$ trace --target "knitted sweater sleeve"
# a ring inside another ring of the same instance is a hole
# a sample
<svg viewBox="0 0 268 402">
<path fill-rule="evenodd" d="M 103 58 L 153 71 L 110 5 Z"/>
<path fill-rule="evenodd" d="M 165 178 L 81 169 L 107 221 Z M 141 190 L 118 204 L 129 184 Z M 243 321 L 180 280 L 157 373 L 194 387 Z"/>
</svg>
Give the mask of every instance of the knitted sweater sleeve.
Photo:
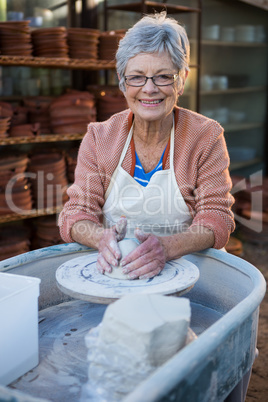
<svg viewBox="0 0 268 402">
<path fill-rule="evenodd" d="M 229 173 L 229 157 L 224 136 L 222 127 L 214 121 L 210 121 L 209 127 L 203 134 L 203 139 L 197 165 L 197 172 L 196 185 L 193 191 L 194 201 L 194 218 L 191 226 L 200 225 L 210 229 L 214 232 L 215 242 L 213 247 L 219 249 L 223 247 L 227 244 L 230 234 L 235 229 L 234 217 L 231 208 L 235 200 L 230 193 L 232 185 L 231 179 Z"/>
<path fill-rule="evenodd" d="M 100 224 L 101 214 L 101 209 L 104 203 L 104 186 L 100 171 L 98 167 L 96 149 L 96 140 L 94 130 L 94 128 L 89 124 L 87 133 L 81 143 L 78 155 L 77 164 L 75 171 L 75 182 L 71 185 L 67 191 L 69 198 L 62 211 L 59 216 L 58 224 L 60 229 L 60 233 L 63 240 L 67 242 L 72 242 L 71 229 L 74 223 L 83 220 L 89 220 L 97 224 Z M 81 223 L 81 230 L 83 230 L 83 226 Z"/>
</svg>

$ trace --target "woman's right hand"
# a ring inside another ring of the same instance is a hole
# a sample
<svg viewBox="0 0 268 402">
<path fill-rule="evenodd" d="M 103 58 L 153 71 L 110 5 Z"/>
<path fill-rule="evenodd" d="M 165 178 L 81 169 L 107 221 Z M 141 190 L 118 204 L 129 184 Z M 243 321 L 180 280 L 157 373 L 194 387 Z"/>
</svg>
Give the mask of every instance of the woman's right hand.
<svg viewBox="0 0 268 402">
<path fill-rule="evenodd" d="M 99 254 L 98 254 L 96 266 L 98 270 L 103 275 L 105 271 L 109 272 L 113 271 L 111 265 L 117 266 L 118 262 L 121 257 L 121 253 L 118 245 L 118 241 L 120 241 L 125 238 L 127 224 L 127 220 L 125 217 L 121 217 L 116 224 L 112 228 L 108 229 L 104 229 L 104 230 L 98 245 Z"/>
</svg>

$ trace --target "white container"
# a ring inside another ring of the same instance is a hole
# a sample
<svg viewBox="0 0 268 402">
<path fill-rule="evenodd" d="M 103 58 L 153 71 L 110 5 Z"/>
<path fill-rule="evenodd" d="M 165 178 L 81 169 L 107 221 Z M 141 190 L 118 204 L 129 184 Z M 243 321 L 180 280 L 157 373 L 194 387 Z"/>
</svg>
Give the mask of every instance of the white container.
<svg viewBox="0 0 268 402">
<path fill-rule="evenodd" d="M 0 385 L 7 385 L 38 365 L 39 359 L 39 352 L 38 348 L 39 344 L 38 331 L 38 300 L 40 279 L 31 277 L 4 273 L 0 273 Z"/>
<path fill-rule="evenodd" d="M 221 31 L 221 40 L 224 41 L 229 42 L 233 42 L 235 39 L 235 28 L 233 27 L 223 27 Z"/>
<path fill-rule="evenodd" d="M 255 27 L 252 25 L 237 25 L 235 29 L 235 39 L 236 41 L 245 42 L 254 42 L 255 40 Z"/>
<path fill-rule="evenodd" d="M 203 29 L 203 39 L 210 40 L 219 40 L 220 36 L 220 26 L 218 25 L 211 25 L 209 26 L 205 26 Z"/>
</svg>

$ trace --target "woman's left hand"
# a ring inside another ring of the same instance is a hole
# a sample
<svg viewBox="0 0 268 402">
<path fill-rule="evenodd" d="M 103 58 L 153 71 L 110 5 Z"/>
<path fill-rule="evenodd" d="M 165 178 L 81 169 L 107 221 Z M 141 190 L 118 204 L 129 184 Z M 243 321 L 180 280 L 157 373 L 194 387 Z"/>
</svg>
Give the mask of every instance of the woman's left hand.
<svg viewBox="0 0 268 402">
<path fill-rule="evenodd" d="M 127 274 L 129 279 L 146 279 L 151 278 L 159 274 L 164 267 L 166 262 L 166 255 L 164 247 L 160 240 L 157 236 L 151 234 L 145 233 L 139 229 L 135 229 L 135 236 L 141 244 L 133 251 L 127 256 L 122 259 L 121 263 L 124 267 L 123 272 Z"/>
</svg>

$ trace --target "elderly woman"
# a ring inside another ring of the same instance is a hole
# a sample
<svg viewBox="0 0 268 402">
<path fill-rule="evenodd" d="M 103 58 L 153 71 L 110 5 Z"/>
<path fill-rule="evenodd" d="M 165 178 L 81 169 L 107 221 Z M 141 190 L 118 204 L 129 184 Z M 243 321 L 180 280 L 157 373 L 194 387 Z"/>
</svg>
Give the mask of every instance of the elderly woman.
<svg viewBox="0 0 268 402">
<path fill-rule="evenodd" d="M 130 108 L 114 115 L 105 122 L 91 123 L 80 146 L 74 183 L 68 190 L 69 199 L 59 217 L 59 224 L 62 237 L 67 243 L 75 241 L 99 250 L 97 265 L 100 272 L 111 271 L 111 265 L 117 265 L 121 256 L 117 242 L 125 237 L 136 237 L 141 244 L 120 262 L 129 279 L 154 277 L 164 268 L 166 261 L 178 258 L 186 254 L 212 247 L 219 249 L 225 246 L 234 227 L 234 221 L 231 209 L 233 198 L 230 194 L 231 182 L 228 170 L 229 160 L 222 127 L 216 122 L 192 111 L 177 107 L 178 97 L 182 95 L 189 68 L 189 42 L 184 28 L 164 13 L 144 17 L 129 30 L 121 41 L 116 55 L 119 84 Z"/>
</svg>

